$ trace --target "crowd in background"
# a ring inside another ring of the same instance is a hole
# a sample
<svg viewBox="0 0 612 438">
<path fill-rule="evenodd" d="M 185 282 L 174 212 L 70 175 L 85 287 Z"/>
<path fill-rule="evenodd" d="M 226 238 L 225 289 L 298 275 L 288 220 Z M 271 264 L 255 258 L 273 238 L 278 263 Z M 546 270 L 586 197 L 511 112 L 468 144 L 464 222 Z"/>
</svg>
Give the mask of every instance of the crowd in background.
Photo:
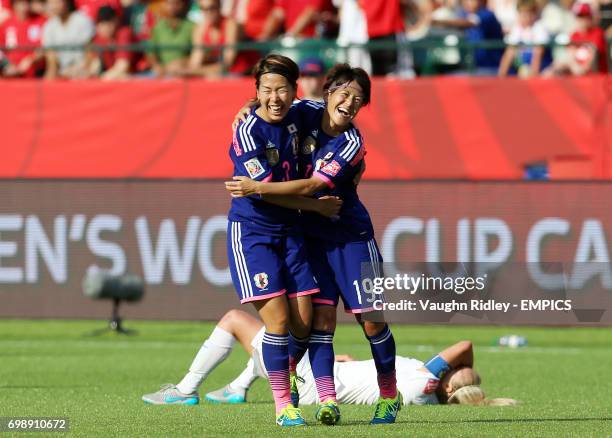
<svg viewBox="0 0 612 438">
<path fill-rule="evenodd" d="M 98 77 L 108 80 L 132 77 L 208 77 L 247 75 L 264 50 L 256 46 L 238 50 L 235 43 L 276 42 L 275 50 L 301 61 L 306 77 L 315 77 L 315 72 L 334 62 L 347 61 L 375 75 L 389 75 L 406 78 L 424 74 L 459 74 L 536 76 L 541 75 L 582 75 L 594 71 L 607 72 L 609 54 L 606 40 L 612 38 L 612 0 L 196 0 L 0 0 L 0 74 L 5 77 L 85 78 Z M 323 47 L 312 43 L 318 40 L 334 42 Z"/>
</svg>

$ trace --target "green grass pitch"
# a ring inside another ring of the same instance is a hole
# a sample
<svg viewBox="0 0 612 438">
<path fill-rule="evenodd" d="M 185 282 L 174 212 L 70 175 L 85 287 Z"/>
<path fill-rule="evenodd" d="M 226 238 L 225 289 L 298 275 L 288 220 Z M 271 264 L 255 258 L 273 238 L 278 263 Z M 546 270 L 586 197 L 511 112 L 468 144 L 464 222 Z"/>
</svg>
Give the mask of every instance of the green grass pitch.
<svg viewBox="0 0 612 438">
<path fill-rule="evenodd" d="M 445 346 L 461 339 L 470 339 L 475 343 L 476 367 L 483 379 L 483 387 L 489 396 L 517 398 L 523 403 L 516 407 L 410 406 L 400 411 L 397 424 L 373 427 L 367 424 L 373 410 L 367 406 L 342 406 L 342 423 L 334 427 L 319 426 L 313 421 L 314 407 L 303 408 L 309 426 L 298 430 L 281 429 L 274 425 L 272 398 L 266 382 L 259 379 L 250 391 L 248 404 L 227 406 L 204 403 L 194 407 L 145 405 L 140 399 L 142 393 L 157 391 L 160 384 L 178 381 L 187 369 L 196 351 L 214 326 L 210 323 L 130 321 L 127 325 L 139 332 L 133 336 L 87 336 L 91 331 L 104 325 L 103 321 L 46 321 L 0 320 L 0 416 L 19 416 L 70 417 L 70 436 L 281 436 L 556 436 L 612 436 L 612 330 L 605 328 L 525 328 L 434 326 L 393 326 L 399 354 L 425 359 Z M 345 325 L 338 328 L 335 345 L 336 353 L 349 353 L 357 358 L 369 358 L 369 348 L 357 326 Z M 202 385 L 201 394 L 221 386 L 238 374 L 248 358 L 239 347 Z M 529 347 L 514 350 L 494 347 L 494 341 L 499 335 L 514 333 L 528 337 Z"/>
</svg>

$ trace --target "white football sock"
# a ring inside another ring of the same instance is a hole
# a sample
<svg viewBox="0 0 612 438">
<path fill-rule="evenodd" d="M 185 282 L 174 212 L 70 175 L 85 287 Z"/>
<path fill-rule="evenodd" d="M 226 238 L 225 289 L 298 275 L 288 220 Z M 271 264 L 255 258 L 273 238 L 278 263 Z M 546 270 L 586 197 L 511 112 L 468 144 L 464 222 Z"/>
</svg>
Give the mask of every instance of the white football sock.
<svg viewBox="0 0 612 438">
<path fill-rule="evenodd" d="M 234 380 L 228 385 L 230 388 L 248 390 L 253 382 L 259 376 L 255 375 L 253 358 L 248 360 L 247 366 L 238 377 Z"/>
<path fill-rule="evenodd" d="M 227 358 L 231 352 L 236 339 L 231 334 L 217 326 L 213 331 L 210 336 L 203 344 L 192 363 L 189 369 L 189 371 L 177 386 L 178 390 L 184 394 L 190 394 L 196 391 L 202 382 L 213 369 Z"/>
</svg>

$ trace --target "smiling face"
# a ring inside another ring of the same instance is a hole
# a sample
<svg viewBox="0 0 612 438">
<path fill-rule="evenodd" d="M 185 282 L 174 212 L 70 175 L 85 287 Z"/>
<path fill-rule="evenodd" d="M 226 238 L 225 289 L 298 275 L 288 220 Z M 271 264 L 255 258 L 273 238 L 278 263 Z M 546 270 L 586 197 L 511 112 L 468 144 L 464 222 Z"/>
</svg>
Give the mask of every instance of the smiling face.
<svg viewBox="0 0 612 438">
<path fill-rule="evenodd" d="M 341 130 L 346 129 L 350 123 L 356 116 L 363 105 L 365 101 L 362 87 L 355 81 L 350 82 L 330 89 L 326 97 L 327 105 L 327 110 L 330 120 L 332 126 Z"/>
<path fill-rule="evenodd" d="M 283 75 L 272 73 L 266 73 L 261 76 L 259 82 L 259 86 L 257 90 L 257 97 L 260 103 L 257 114 L 269 123 L 276 123 L 282 121 L 287 114 L 296 96 L 296 90 Z"/>
</svg>

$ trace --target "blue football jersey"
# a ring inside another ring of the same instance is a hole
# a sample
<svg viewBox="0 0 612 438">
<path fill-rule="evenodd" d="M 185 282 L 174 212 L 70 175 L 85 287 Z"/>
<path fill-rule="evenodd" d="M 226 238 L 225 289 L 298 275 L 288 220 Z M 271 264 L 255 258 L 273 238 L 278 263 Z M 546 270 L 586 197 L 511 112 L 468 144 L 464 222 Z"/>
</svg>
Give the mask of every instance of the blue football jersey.
<svg viewBox="0 0 612 438">
<path fill-rule="evenodd" d="M 292 180 L 298 178 L 299 138 L 298 140 L 299 121 L 297 109 L 293 106 L 283 121 L 275 124 L 269 123 L 258 116 L 253 110 L 245 122 L 241 122 L 235 132 L 229 153 L 234 165 L 233 176 L 245 176 L 258 181 L 271 181 L 276 182 Z M 297 211 L 278 206 L 265 202 L 258 195 L 240 198 L 233 198 L 229 214 L 229 221 L 248 222 L 269 232 L 284 232 L 298 222 L 299 215 Z"/>
<path fill-rule="evenodd" d="M 348 130 L 336 137 L 331 137 L 323 132 L 321 125 L 324 109 L 322 105 L 312 102 L 307 102 L 296 107 L 300 110 L 301 127 L 300 134 L 300 175 L 307 178 L 313 175 L 325 181 L 328 187 L 314 196 L 318 197 L 329 195 L 338 196 L 344 201 L 338 219 L 329 219 L 313 213 L 303 213 L 302 223 L 305 233 L 328 241 L 347 242 L 368 240 L 374 237 L 372 222 L 367 210 L 358 197 L 356 178 L 360 171 L 366 151 L 361 134 L 352 124 Z"/>
</svg>

